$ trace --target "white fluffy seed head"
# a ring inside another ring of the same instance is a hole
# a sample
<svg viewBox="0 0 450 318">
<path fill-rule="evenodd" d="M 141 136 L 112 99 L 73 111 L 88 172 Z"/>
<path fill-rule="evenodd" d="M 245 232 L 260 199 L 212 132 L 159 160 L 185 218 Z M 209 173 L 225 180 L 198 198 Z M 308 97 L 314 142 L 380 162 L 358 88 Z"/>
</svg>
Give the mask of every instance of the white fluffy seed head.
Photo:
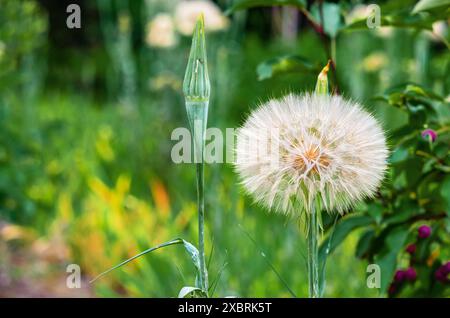
<svg viewBox="0 0 450 318">
<path fill-rule="evenodd" d="M 301 96 L 290 94 L 279 100 L 270 100 L 251 113 L 244 125 L 238 130 L 237 137 L 235 168 L 239 174 L 245 189 L 260 203 L 271 209 L 284 213 L 308 211 L 315 197 L 323 208 L 329 212 L 335 211 L 343 213 L 360 200 L 373 195 L 381 183 L 387 165 L 386 161 L 388 153 L 384 133 L 378 122 L 357 103 L 346 100 L 339 96 L 307 94 Z"/>
</svg>

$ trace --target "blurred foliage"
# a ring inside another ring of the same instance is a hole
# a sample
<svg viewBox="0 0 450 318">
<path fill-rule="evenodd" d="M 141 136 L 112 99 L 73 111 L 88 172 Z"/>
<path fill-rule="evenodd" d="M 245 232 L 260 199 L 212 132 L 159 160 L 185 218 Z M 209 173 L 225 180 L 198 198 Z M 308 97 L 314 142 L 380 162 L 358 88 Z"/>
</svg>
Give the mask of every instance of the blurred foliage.
<svg viewBox="0 0 450 318">
<path fill-rule="evenodd" d="M 418 276 L 401 296 L 449 296 L 446 284 L 436 280 L 434 276 L 435 270 L 449 259 L 449 238 L 450 224 L 449 220 L 450 194 L 450 172 L 449 165 L 450 129 L 449 104 L 440 97 L 418 86 L 411 84 L 393 88 L 377 98 L 390 105 L 401 109 L 408 115 L 408 122 L 390 133 L 391 152 L 390 167 L 387 179 L 374 201 L 360 208 L 360 215 L 344 217 L 337 225 L 332 238 L 332 249 L 336 246 L 352 231 L 358 228 L 363 228 L 355 253 L 357 257 L 368 259 L 369 263 L 380 264 L 382 278 L 381 285 L 382 292 L 386 292 L 394 277 L 395 268 L 406 265 L 417 272 Z M 425 224 L 432 227 L 432 236 L 422 239 L 417 239 L 417 229 Z M 409 244 L 417 244 L 419 251 L 408 256 L 406 249 Z M 434 140 L 422 132 L 427 126 L 439 136 Z M 322 244 L 322 254 L 324 253 L 329 239 Z M 391 295 L 398 295 L 399 291 L 391 289 Z"/>
<path fill-rule="evenodd" d="M 10 225 L 0 228 L 1 242 L 6 242 L 13 254 L 23 244 L 30 244 L 37 254 L 60 266 L 52 269 L 63 273 L 65 264 L 80 263 L 84 276 L 92 277 L 122 260 L 159 243 L 181 236 L 193 241 L 196 236 L 195 171 L 194 166 L 173 164 L 170 159 L 171 130 L 187 124 L 180 87 L 189 49 L 189 38 L 177 30 L 176 1 L 153 0 L 141 1 L 80 1 L 82 13 L 82 30 L 67 30 L 63 2 L 0 0 L 0 219 Z M 449 260 L 450 200 L 449 124 L 450 60 L 448 47 L 448 5 L 432 6 L 426 1 L 380 1 L 382 27 L 367 29 L 365 16 L 358 15 L 358 9 L 365 8 L 363 1 L 318 2 L 312 1 L 216 1 L 222 10 L 230 12 L 228 29 L 207 34 L 208 59 L 212 88 L 209 125 L 223 129 L 241 124 L 247 112 L 261 101 L 290 91 L 299 92 L 313 89 L 318 67 L 331 58 L 335 61 L 332 83 L 342 94 L 361 101 L 376 115 L 388 132 L 391 155 L 388 176 L 376 198 L 361 205 L 354 212 L 339 219 L 333 228 L 334 217 L 327 217 L 322 252 L 330 242 L 331 251 L 327 263 L 325 297 L 377 297 L 380 291 L 366 287 L 366 266 L 370 263 L 380 264 L 382 273 L 382 296 L 449 296 L 448 281 L 436 280 L 436 272 Z M 230 166 L 213 164 L 206 168 L 207 197 L 206 201 L 210 280 L 218 284 L 213 296 L 290 297 L 289 292 L 271 268 L 275 269 L 298 296 L 306 295 L 305 244 L 295 221 L 267 213 L 243 195 Z M 93 287 L 97 296 L 176 296 L 182 286 L 192 285 L 196 270 L 180 246 L 147 255 L 99 280 Z M 177 41 L 170 47 L 154 47 L 148 41 L 148 24 L 160 13 L 169 14 Z M 292 40 L 278 26 L 284 13 L 294 9 L 298 19 L 293 25 L 298 34 Z M 416 269 L 416 280 L 395 281 L 396 270 Z M 438 135 L 434 143 L 420 134 L 426 129 L 433 129 Z M 431 236 L 419 238 L 417 232 L 423 224 L 431 227 Z M 6 257 L 1 243 L 0 269 L 15 258 Z M 336 23 L 321 28 L 321 16 Z M 411 243 L 416 245 L 415 253 L 404 251 Z M 296 5 L 274 8 L 269 6 L 287 3 Z M 257 242 L 257 248 L 243 231 Z M 434 27 L 436 22 L 447 32 Z"/>
</svg>

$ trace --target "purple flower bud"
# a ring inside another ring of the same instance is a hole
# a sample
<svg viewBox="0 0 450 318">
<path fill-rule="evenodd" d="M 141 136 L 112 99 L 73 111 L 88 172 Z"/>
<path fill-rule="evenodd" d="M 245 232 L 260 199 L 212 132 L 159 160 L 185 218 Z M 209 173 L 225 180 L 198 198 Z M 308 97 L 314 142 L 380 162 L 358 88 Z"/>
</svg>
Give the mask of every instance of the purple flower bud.
<svg viewBox="0 0 450 318">
<path fill-rule="evenodd" d="M 422 138 L 429 140 L 431 140 L 431 142 L 434 142 L 437 138 L 437 132 L 432 129 L 425 129 L 421 134 Z"/>
<path fill-rule="evenodd" d="M 411 281 L 412 281 L 416 280 L 417 276 L 417 273 L 415 269 L 411 267 L 406 270 L 405 271 L 404 273 L 406 280 Z"/>
<path fill-rule="evenodd" d="M 439 282 L 445 283 L 449 280 L 447 278 L 448 272 L 447 275 L 444 271 L 445 268 L 441 266 L 436 270 L 435 275 L 436 280 L 440 281 Z"/>
<path fill-rule="evenodd" d="M 431 233 L 431 227 L 427 226 L 428 225 L 423 225 L 418 228 L 418 234 L 419 238 L 420 238 L 424 239 L 429 237 Z"/>
<path fill-rule="evenodd" d="M 446 275 L 450 274 L 450 262 L 449 260 L 446 264 L 442 265 L 443 271 Z"/>
<path fill-rule="evenodd" d="M 397 282 L 401 282 L 405 280 L 406 276 L 405 271 L 403 270 L 397 270 L 394 277 L 394 281 Z"/>
<path fill-rule="evenodd" d="M 412 255 L 413 254 L 415 253 L 416 249 L 416 245 L 414 244 L 409 244 L 406 249 L 406 252 Z"/>
</svg>

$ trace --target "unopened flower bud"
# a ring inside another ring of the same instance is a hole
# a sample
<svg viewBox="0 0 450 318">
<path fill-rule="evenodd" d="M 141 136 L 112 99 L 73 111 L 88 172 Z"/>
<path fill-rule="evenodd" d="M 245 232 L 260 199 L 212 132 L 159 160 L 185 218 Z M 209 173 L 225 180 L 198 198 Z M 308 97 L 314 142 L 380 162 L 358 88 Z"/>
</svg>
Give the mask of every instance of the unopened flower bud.
<svg viewBox="0 0 450 318">
<path fill-rule="evenodd" d="M 423 239 L 428 238 L 431 234 L 431 227 L 430 227 L 426 225 L 423 225 L 418 228 L 418 234 L 419 238 Z"/>
<path fill-rule="evenodd" d="M 406 252 L 412 255 L 413 254 L 415 253 L 416 249 L 416 245 L 414 244 L 409 244 L 406 249 Z"/>
<path fill-rule="evenodd" d="M 436 142 L 435 141 L 437 138 L 437 132 L 432 129 L 425 129 L 421 134 L 422 138 L 423 138 L 432 142 Z"/>
<path fill-rule="evenodd" d="M 412 267 L 411 267 L 404 271 L 405 279 L 409 281 L 415 281 L 417 277 L 417 273 L 415 269 Z"/>
</svg>

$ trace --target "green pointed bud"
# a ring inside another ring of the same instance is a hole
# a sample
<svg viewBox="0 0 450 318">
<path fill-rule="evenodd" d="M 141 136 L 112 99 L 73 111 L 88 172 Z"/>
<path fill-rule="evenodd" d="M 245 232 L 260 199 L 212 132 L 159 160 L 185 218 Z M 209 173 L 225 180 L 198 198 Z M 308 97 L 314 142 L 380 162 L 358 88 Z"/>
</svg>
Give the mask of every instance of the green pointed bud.
<svg viewBox="0 0 450 318">
<path fill-rule="evenodd" d="M 186 108 L 194 144 L 194 162 L 197 163 L 203 162 L 203 156 L 207 123 L 208 109 L 210 93 L 210 83 L 208 75 L 204 25 L 203 13 L 197 21 L 193 36 L 191 49 L 183 84 L 183 91 L 185 98 Z"/>
<path fill-rule="evenodd" d="M 315 89 L 315 93 L 319 95 L 327 95 L 328 93 L 328 73 L 331 61 L 329 60 L 327 64 L 322 70 L 318 76 L 316 85 Z"/>
<path fill-rule="evenodd" d="M 197 21 L 193 36 L 191 49 L 187 67 L 183 84 L 183 92 L 186 100 L 193 101 L 204 101 L 209 99 L 210 93 L 210 83 L 208 75 L 205 36 L 204 21 L 203 14 L 201 14 Z"/>
</svg>

